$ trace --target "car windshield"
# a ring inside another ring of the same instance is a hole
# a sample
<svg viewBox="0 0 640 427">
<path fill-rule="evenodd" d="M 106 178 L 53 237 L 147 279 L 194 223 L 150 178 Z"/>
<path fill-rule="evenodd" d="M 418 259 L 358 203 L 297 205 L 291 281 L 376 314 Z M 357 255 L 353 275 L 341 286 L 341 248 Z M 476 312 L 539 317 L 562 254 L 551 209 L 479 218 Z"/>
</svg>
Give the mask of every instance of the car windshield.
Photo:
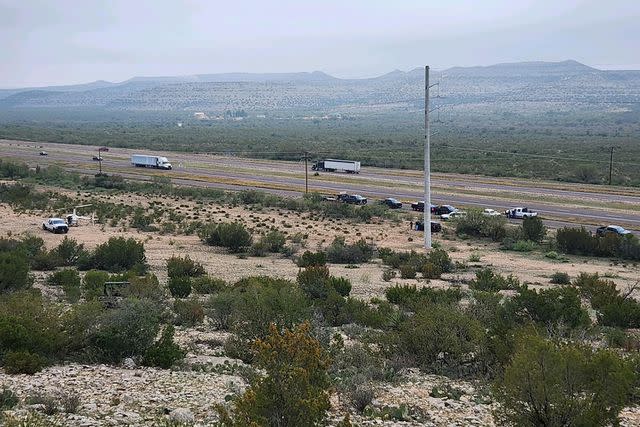
<svg viewBox="0 0 640 427">
<path fill-rule="evenodd" d="M 65 224 L 64 220 L 60 219 L 55 219 L 51 221 L 53 224 Z"/>
<path fill-rule="evenodd" d="M 609 228 L 619 233 L 623 232 L 626 230 L 623 227 L 619 226 L 610 226 Z"/>
</svg>

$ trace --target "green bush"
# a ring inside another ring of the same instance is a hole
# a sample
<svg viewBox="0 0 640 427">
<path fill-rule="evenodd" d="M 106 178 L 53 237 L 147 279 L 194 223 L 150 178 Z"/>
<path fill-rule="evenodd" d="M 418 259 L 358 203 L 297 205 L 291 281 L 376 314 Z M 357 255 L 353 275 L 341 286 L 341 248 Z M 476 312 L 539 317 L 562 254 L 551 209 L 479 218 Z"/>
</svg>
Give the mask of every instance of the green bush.
<svg viewBox="0 0 640 427">
<path fill-rule="evenodd" d="M 421 273 L 422 273 L 424 279 L 440 279 L 443 272 L 441 268 L 437 265 L 431 262 L 428 262 L 423 265 Z"/>
<path fill-rule="evenodd" d="M 194 261 L 187 255 L 184 257 L 179 257 L 173 256 L 167 260 L 167 270 L 169 278 L 182 277 L 196 277 L 204 275 L 206 273 L 204 268 L 201 264 Z"/>
<path fill-rule="evenodd" d="M 499 216 L 489 216 L 483 215 L 482 211 L 475 209 L 466 210 L 467 215 L 456 219 L 456 234 L 462 235 L 491 238 L 494 241 L 501 241 L 506 235 L 506 226 L 507 222 L 505 217 Z"/>
<path fill-rule="evenodd" d="M 38 271 L 51 271 L 62 264 L 61 260 L 58 256 L 55 251 L 49 251 L 43 250 L 36 253 L 31 259 L 31 269 Z"/>
<path fill-rule="evenodd" d="M 204 318 L 204 309 L 202 303 L 194 299 L 189 300 L 177 300 L 174 302 L 173 309 L 176 315 L 175 323 L 176 325 L 195 326 L 195 325 L 203 322 Z"/>
<path fill-rule="evenodd" d="M 428 263 L 431 263 L 438 270 L 444 273 L 450 273 L 453 269 L 453 264 L 450 257 L 446 251 L 439 248 L 435 248 L 430 251 L 427 257 Z"/>
<path fill-rule="evenodd" d="M 109 275 L 107 272 L 95 270 L 90 271 L 86 272 L 83 278 L 83 287 L 86 300 L 98 298 L 104 294 L 104 283 L 110 280 Z"/>
<path fill-rule="evenodd" d="M 533 242 L 540 243 L 544 238 L 546 236 L 547 230 L 541 218 L 537 216 L 533 217 L 526 217 L 523 219 L 522 228 L 523 235 L 525 239 Z"/>
<path fill-rule="evenodd" d="M 373 256 L 374 248 L 363 239 L 358 241 L 353 244 L 346 244 L 344 237 L 335 237 L 333 242 L 327 247 L 326 252 L 327 260 L 332 263 L 343 264 L 355 264 L 369 262 Z"/>
<path fill-rule="evenodd" d="M 3 368 L 7 374 L 25 374 L 32 375 L 42 370 L 46 364 L 46 360 L 38 354 L 35 354 L 28 351 L 9 351 L 4 355 L 3 364 Z"/>
<path fill-rule="evenodd" d="M 583 227 L 579 228 L 575 228 L 563 227 L 565 228 L 558 229 L 556 235 L 556 239 L 558 247 L 562 252 L 572 254 L 579 254 L 588 255 L 594 253 L 597 243 L 594 236 Z"/>
<path fill-rule="evenodd" d="M 5 386 L 4 385 L 0 391 L 0 411 L 10 410 L 14 407 L 19 403 L 19 399 L 15 392 Z"/>
<path fill-rule="evenodd" d="M 565 287 L 536 290 L 530 289 L 525 285 L 520 287 L 517 294 L 511 299 L 510 304 L 511 309 L 521 321 L 525 322 L 529 320 L 549 326 L 561 324 L 574 328 L 586 327 L 591 323 L 588 314 L 582 307 L 580 297 L 577 289 L 573 287 Z"/>
<path fill-rule="evenodd" d="M 298 272 L 297 281 L 304 293 L 312 299 L 325 299 L 331 289 L 329 283 L 329 269 L 325 266 L 310 266 Z"/>
<path fill-rule="evenodd" d="M 29 274 L 29 263 L 26 256 L 22 253 L 17 251 L 13 251 L 9 252 L 0 252 L 0 293 L 14 291 L 26 288 L 31 285 L 31 278 Z"/>
<path fill-rule="evenodd" d="M 143 300 L 124 300 L 118 308 L 104 312 L 97 320 L 97 327 L 90 332 L 88 339 L 90 350 L 100 362 L 117 363 L 127 357 L 141 357 L 153 343 L 160 328 L 161 312 L 157 305 L 149 301 Z"/>
<path fill-rule="evenodd" d="M 52 252 L 60 261 L 61 265 L 66 266 L 73 266 L 77 264 L 79 260 L 88 256 L 88 252 L 84 248 L 84 244 L 78 244 L 75 240 L 66 236 L 63 240 Z"/>
<path fill-rule="evenodd" d="M 271 230 L 260 239 L 260 241 L 267 253 L 278 253 L 282 251 L 286 242 L 286 237 L 282 232 L 275 230 Z"/>
<path fill-rule="evenodd" d="M 292 330 L 285 329 L 281 334 L 275 325 L 271 326 L 268 334 L 264 339 L 256 341 L 254 348 L 256 352 L 256 364 L 265 374 L 253 381 L 247 391 L 235 401 L 235 408 L 232 414 L 219 407 L 222 424 L 228 426 L 264 425 L 305 426 L 322 425 L 330 407 L 329 394 L 330 382 L 327 372 L 331 363 L 319 342 L 310 335 L 310 328 L 308 324 L 303 324 Z"/>
<path fill-rule="evenodd" d="M 462 293 L 458 288 L 436 289 L 425 287 L 419 289 L 414 285 L 395 285 L 385 289 L 385 294 L 387 299 L 390 303 L 397 304 L 403 307 L 408 308 L 420 307 L 420 306 L 428 303 L 435 304 L 457 304 L 462 298 Z"/>
<path fill-rule="evenodd" d="M 493 272 L 489 267 L 476 272 L 476 278 L 469 283 L 470 289 L 478 291 L 495 292 L 502 290 L 515 289 L 519 286 L 519 282 L 516 277 L 511 275 L 507 277 L 501 275 Z"/>
<path fill-rule="evenodd" d="M 177 362 L 183 359 L 186 353 L 179 345 L 175 343 L 173 339 L 175 331 L 173 325 L 166 325 L 159 340 L 146 350 L 142 362 L 143 366 L 150 366 L 159 367 L 167 370 Z"/>
<path fill-rule="evenodd" d="M 134 273 L 128 273 L 124 276 L 110 276 L 110 280 L 115 281 L 128 281 L 129 285 L 124 286 L 122 290 L 122 295 L 127 298 L 144 299 L 155 301 L 159 303 L 163 301 L 166 297 L 166 288 L 160 285 L 158 278 L 150 272 L 143 276 L 139 276 Z"/>
<path fill-rule="evenodd" d="M 519 252 L 529 252 L 533 251 L 536 247 L 536 243 L 528 240 L 519 240 L 514 243 L 508 247 L 508 249 Z"/>
<path fill-rule="evenodd" d="M 566 285 L 571 283 L 571 280 L 569 274 L 564 272 L 557 272 L 553 273 L 550 279 L 550 283 L 555 284 Z"/>
<path fill-rule="evenodd" d="M 395 338 L 394 352 L 398 355 L 415 360 L 416 365 L 424 369 L 432 372 L 447 373 L 458 373 L 461 366 L 470 361 L 475 353 L 479 350 L 484 338 L 484 327 L 476 320 L 451 305 L 433 304 L 431 305 L 423 305 L 414 315 L 401 324 Z"/>
<path fill-rule="evenodd" d="M 201 294 L 213 294 L 219 292 L 225 288 L 227 284 L 224 280 L 204 275 L 197 277 L 192 280 L 192 289 L 194 293 Z"/>
<path fill-rule="evenodd" d="M 175 298 L 184 298 L 188 297 L 191 293 L 192 288 L 191 281 L 191 277 L 170 277 L 168 283 L 168 287 L 172 296 Z"/>
<path fill-rule="evenodd" d="M 618 416 L 622 408 L 629 404 L 631 393 L 635 379 L 635 375 L 631 366 L 614 353 L 606 350 L 594 350 L 589 347 L 569 344 L 556 344 L 537 336 L 529 336 L 519 342 L 515 354 L 506 369 L 503 378 L 496 382 L 494 396 L 498 404 L 494 414 L 500 425 L 546 425 L 605 426 L 618 424 Z"/>
<path fill-rule="evenodd" d="M 349 279 L 342 277 L 338 277 L 330 276 L 328 282 L 329 286 L 334 289 L 337 293 L 343 297 L 347 297 L 351 293 L 352 285 Z"/>
<path fill-rule="evenodd" d="M 132 238 L 116 237 L 112 237 L 106 242 L 96 247 L 92 257 L 92 264 L 95 269 L 113 272 L 122 272 L 130 270 L 135 270 L 142 275 L 147 270 L 145 251 L 143 243 L 139 242 Z"/>
<path fill-rule="evenodd" d="M 0 300 L 0 359 L 8 352 L 27 352 L 39 355 L 46 359 L 54 359 L 60 357 L 64 351 L 64 344 L 65 337 L 60 318 L 60 308 L 46 300 L 36 291 L 22 291 L 3 296 Z"/>
<path fill-rule="evenodd" d="M 592 307 L 596 311 L 599 325 L 626 328 L 636 328 L 640 327 L 640 304 L 629 295 L 621 295 L 614 282 L 602 279 L 596 274 L 591 274 L 581 273 L 573 282 L 575 286 L 579 289 L 581 294 L 588 299 Z"/>
<path fill-rule="evenodd" d="M 297 259 L 297 265 L 302 268 L 306 267 L 317 266 L 322 266 L 326 264 L 326 255 L 323 251 L 312 253 L 314 252 L 306 251 Z"/>
<path fill-rule="evenodd" d="M 415 267 L 411 264 L 404 264 L 400 266 L 400 277 L 403 279 L 415 279 L 416 277 L 416 271 Z"/>
<path fill-rule="evenodd" d="M 232 252 L 236 253 L 242 251 L 251 245 L 252 238 L 250 234 L 242 224 L 236 222 L 232 223 L 223 223 L 215 225 L 211 224 L 207 225 L 200 229 L 199 234 L 202 241 L 211 246 L 219 246 L 227 248 Z"/>
<path fill-rule="evenodd" d="M 73 287 L 80 288 L 81 280 L 80 276 L 77 270 L 73 269 L 64 269 L 55 272 L 48 277 L 47 280 L 48 285 L 53 286 L 69 286 Z"/>
</svg>

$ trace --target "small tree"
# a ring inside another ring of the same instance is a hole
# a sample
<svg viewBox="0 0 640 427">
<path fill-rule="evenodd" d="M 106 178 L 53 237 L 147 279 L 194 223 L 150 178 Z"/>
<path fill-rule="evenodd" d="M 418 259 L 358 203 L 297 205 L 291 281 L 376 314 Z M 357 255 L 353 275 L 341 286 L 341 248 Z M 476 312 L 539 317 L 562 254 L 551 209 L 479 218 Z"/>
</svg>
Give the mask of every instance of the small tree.
<svg viewBox="0 0 640 427">
<path fill-rule="evenodd" d="M 71 266 L 76 265 L 79 259 L 88 255 L 85 249 L 83 244 L 79 244 L 73 239 L 71 239 L 65 236 L 62 242 L 55 248 L 54 252 L 57 257 L 60 261 L 62 265 L 67 266 Z"/>
<path fill-rule="evenodd" d="M 123 237 L 112 237 L 106 242 L 97 247 L 93 255 L 93 263 L 95 268 L 113 272 L 119 272 L 135 269 L 142 274 L 147 270 L 144 244 L 132 238 L 127 239 Z"/>
<path fill-rule="evenodd" d="M 184 257 L 179 257 L 173 256 L 167 260 L 167 270 L 169 278 L 180 277 L 197 277 L 205 274 L 204 267 L 200 263 L 193 261 L 188 255 Z"/>
<path fill-rule="evenodd" d="M 556 344 L 537 336 L 526 336 L 519 342 L 511 363 L 506 368 L 503 379 L 496 382 L 494 392 L 496 400 L 500 403 L 494 414 L 501 425 L 537 426 L 594 426 L 617 425 L 618 413 L 629 401 L 635 379 L 635 375 L 630 365 L 614 353 L 606 350 L 594 351 L 590 348 L 569 344 Z"/>
<path fill-rule="evenodd" d="M 209 225 L 204 227 L 200 230 L 199 235 L 202 241 L 211 246 L 219 246 L 228 248 L 232 252 L 240 252 L 251 245 L 252 238 L 251 235 L 242 224 L 235 222 L 233 223 L 223 223 L 215 225 Z"/>
<path fill-rule="evenodd" d="M 535 216 L 536 217 L 525 217 L 522 224 L 522 228 L 524 237 L 528 240 L 539 243 L 543 240 L 546 235 L 547 230 L 542 221 L 539 217 Z"/>
<path fill-rule="evenodd" d="M 31 285 L 31 279 L 29 275 L 29 264 L 27 258 L 20 252 L 15 251 L 11 252 L 0 252 L 0 293 L 26 288 Z"/>
<path fill-rule="evenodd" d="M 256 380 L 249 388 L 235 403 L 235 410 L 231 416 L 223 409 L 219 409 L 222 414 L 222 424 L 228 426 L 268 425 L 273 426 L 293 426 L 308 427 L 320 425 L 330 407 L 329 394 L 330 381 L 327 372 L 331 362 L 318 341 L 310 336 L 310 327 L 307 322 L 291 330 L 285 329 L 281 334 L 272 323 L 269 335 L 263 340 L 258 339 L 254 345 L 256 353 L 256 366 L 265 371 L 265 376 Z"/>
</svg>

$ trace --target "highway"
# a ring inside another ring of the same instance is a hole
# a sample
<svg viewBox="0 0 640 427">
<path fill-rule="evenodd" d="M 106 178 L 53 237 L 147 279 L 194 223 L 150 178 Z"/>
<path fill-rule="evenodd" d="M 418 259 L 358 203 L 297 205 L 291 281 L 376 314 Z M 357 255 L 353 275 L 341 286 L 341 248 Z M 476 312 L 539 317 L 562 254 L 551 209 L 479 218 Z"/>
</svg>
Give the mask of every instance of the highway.
<svg viewBox="0 0 640 427">
<path fill-rule="evenodd" d="M 556 227 L 568 224 L 586 225 L 591 229 L 598 225 L 618 224 L 636 232 L 640 232 L 640 188 L 565 183 L 436 173 L 432 177 L 433 203 L 438 204 L 449 204 L 459 207 L 491 208 L 502 211 L 510 207 L 525 206 L 537 211 L 549 226 Z M 254 188 L 289 196 L 300 196 L 305 190 L 304 163 L 178 152 L 160 152 L 109 147 L 109 152 L 103 153 L 102 171 L 112 174 L 118 174 L 128 179 L 147 180 L 154 176 L 166 176 L 178 185 L 213 187 L 231 190 Z M 372 199 L 394 197 L 406 203 L 423 199 L 421 171 L 373 168 L 363 167 L 360 174 L 321 173 L 316 174 L 309 170 L 309 190 L 327 194 L 334 194 L 342 191 L 361 194 Z M 98 162 L 91 159 L 97 154 L 97 147 L 80 145 L 0 140 L 0 158 L 24 161 L 31 166 L 56 164 L 68 170 L 90 175 L 98 171 Z M 170 171 L 136 168 L 129 163 L 132 153 L 163 155 L 169 158 L 174 168 Z M 40 156 L 39 151 L 47 151 L 48 156 Z"/>
</svg>

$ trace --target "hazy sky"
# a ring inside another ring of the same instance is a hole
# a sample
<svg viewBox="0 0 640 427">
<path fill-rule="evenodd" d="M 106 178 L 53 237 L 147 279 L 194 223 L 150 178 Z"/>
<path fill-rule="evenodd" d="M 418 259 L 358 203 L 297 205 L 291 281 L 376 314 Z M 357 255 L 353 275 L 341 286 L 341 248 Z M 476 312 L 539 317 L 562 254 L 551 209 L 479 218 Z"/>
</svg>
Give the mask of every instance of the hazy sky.
<svg viewBox="0 0 640 427">
<path fill-rule="evenodd" d="M 96 80 L 122 81 L 136 75 L 177 75 L 241 71 L 272 72 L 321 70 L 339 77 L 358 77 L 378 75 L 396 69 L 405 70 L 428 64 L 437 69 L 458 65 L 465 66 L 521 61 L 574 59 L 599 68 L 640 69 L 640 0 L 397 0 L 225 0 L 0 0 L 0 87 L 34 86 L 86 82 Z"/>
</svg>

